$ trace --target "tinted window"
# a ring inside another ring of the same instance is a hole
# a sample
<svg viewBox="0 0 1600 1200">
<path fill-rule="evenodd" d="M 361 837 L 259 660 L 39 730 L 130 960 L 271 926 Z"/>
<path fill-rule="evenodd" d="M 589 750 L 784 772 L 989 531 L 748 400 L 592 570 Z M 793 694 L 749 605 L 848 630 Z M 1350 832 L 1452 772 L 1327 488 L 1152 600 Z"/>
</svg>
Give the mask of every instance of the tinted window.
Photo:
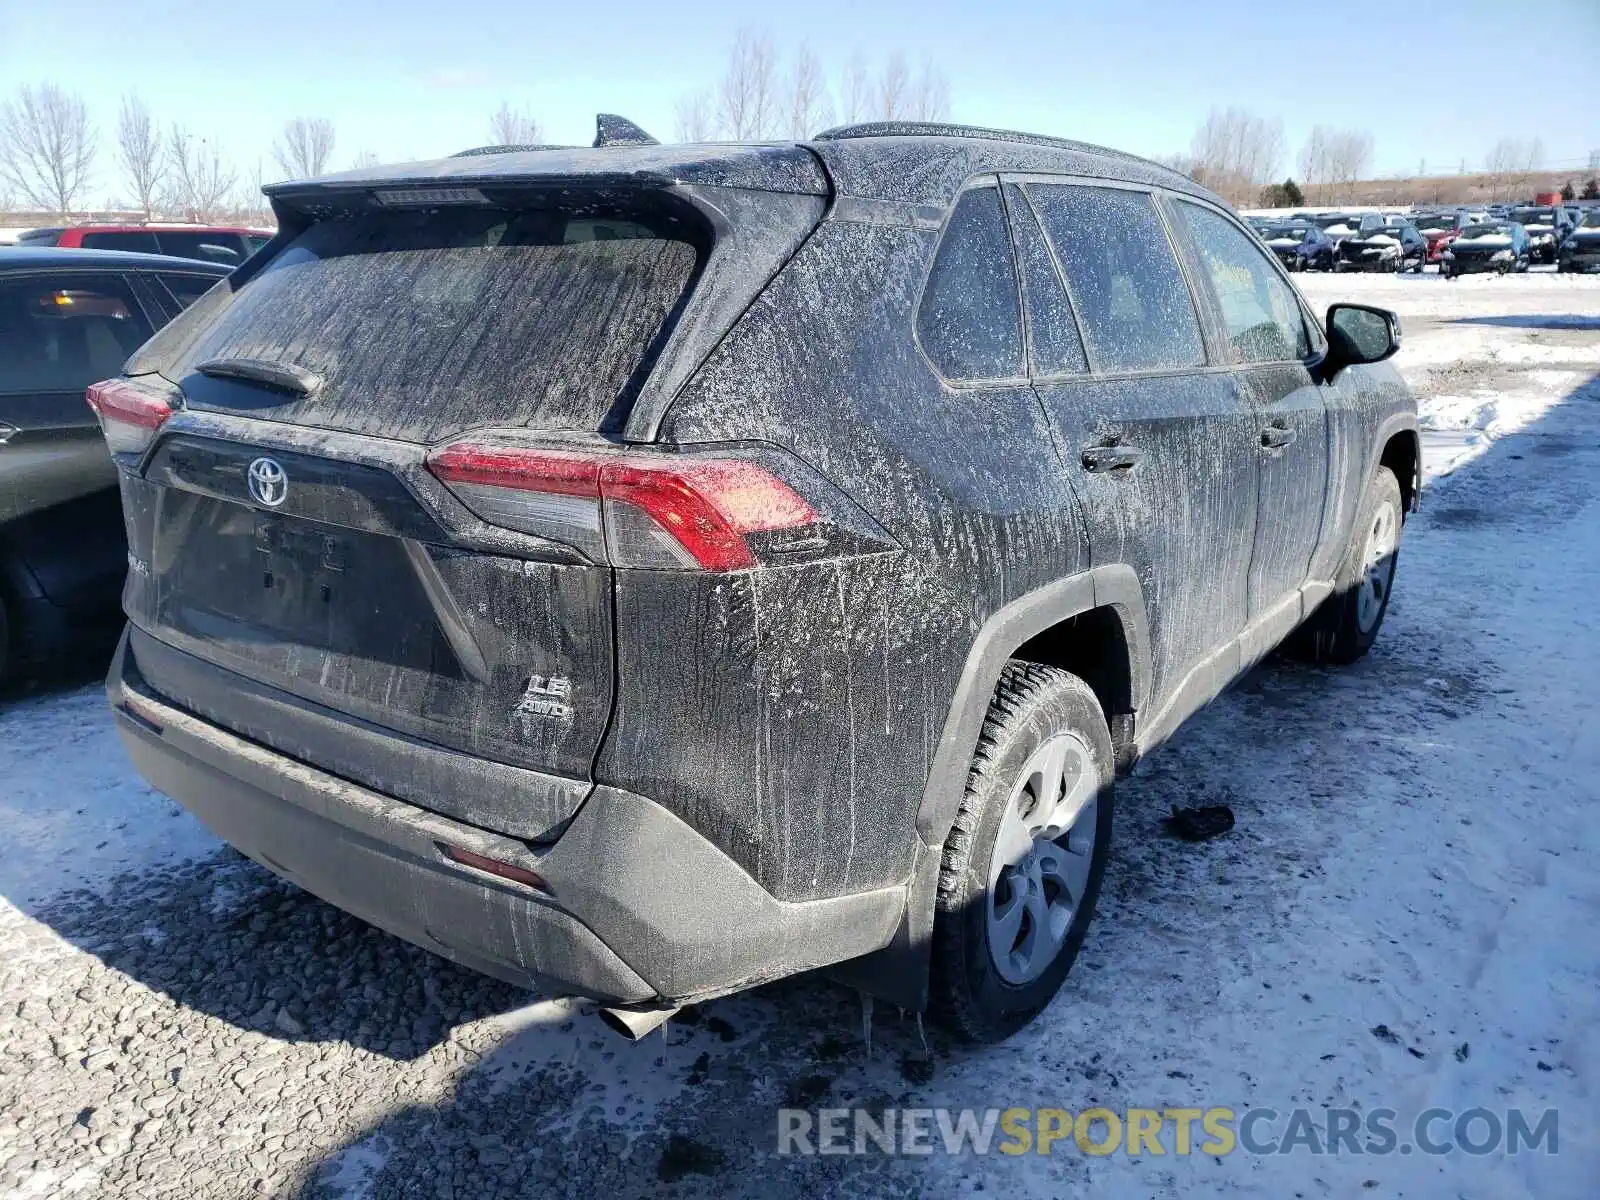
<svg viewBox="0 0 1600 1200">
<path fill-rule="evenodd" d="M 155 235 L 147 232 L 125 231 L 103 231 L 101 232 L 87 232 L 82 235 L 81 244 L 83 248 L 150 253 L 159 253 L 159 247 Z"/>
<path fill-rule="evenodd" d="M 1024 286 L 1030 359 L 1034 372 L 1041 375 L 1086 372 L 1087 361 L 1066 291 L 1034 213 L 1016 185 L 1007 185 L 1007 202 L 1012 214 L 1019 264 Z"/>
<path fill-rule="evenodd" d="M 192 304 L 216 283 L 217 279 L 212 276 L 169 274 L 163 273 L 159 277 L 181 310 Z"/>
<path fill-rule="evenodd" d="M 554 209 L 399 209 L 329 218 L 305 229 L 237 292 L 209 297 L 168 326 L 156 348 L 178 370 L 212 357 L 244 357 L 304 367 L 325 379 L 308 413 L 320 425 L 426 441 L 472 425 L 500 422 L 546 429 L 596 429 L 635 373 L 693 276 L 698 259 L 681 217 L 667 214 L 597 215 L 599 205 L 571 195 L 581 214 Z"/>
<path fill-rule="evenodd" d="M 219 231 L 197 230 L 178 232 L 163 231 L 159 235 L 160 252 L 168 255 L 232 265 L 242 262 L 245 256 L 243 239 L 237 234 Z"/>
<path fill-rule="evenodd" d="M 1132 191 L 1065 185 L 1028 185 L 1046 231 L 1062 265 L 1094 369 L 1106 372 L 1175 369 L 1204 364 L 1204 348 L 1198 318 L 1163 224 L 1150 195 Z"/>
<path fill-rule="evenodd" d="M 997 188 L 987 187 L 967 191 L 956 204 L 940 244 L 918 312 L 917 331 L 925 352 L 946 378 L 954 380 L 1013 378 L 1023 374 L 1018 290 L 1011 260 L 1010 246 Z"/>
<path fill-rule="evenodd" d="M 126 281 L 115 276 L 73 274 L 0 281 L 0 392 L 81 391 L 91 383 L 118 374 L 125 359 L 152 333 Z"/>
<path fill-rule="evenodd" d="M 1310 352 L 1310 343 L 1301 311 L 1291 289 L 1251 240 L 1221 214 L 1181 201 L 1176 207 L 1189 231 L 1220 308 L 1227 336 L 1237 361 L 1248 363 L 1278 362 L 1305 358 Z"/>
</svg>

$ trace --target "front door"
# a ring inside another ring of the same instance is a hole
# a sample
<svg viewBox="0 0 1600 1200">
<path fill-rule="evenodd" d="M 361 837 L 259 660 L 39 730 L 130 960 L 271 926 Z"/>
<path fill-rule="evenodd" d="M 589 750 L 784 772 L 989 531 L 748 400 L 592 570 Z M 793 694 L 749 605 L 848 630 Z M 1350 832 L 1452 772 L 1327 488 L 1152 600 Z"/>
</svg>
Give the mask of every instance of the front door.
<svg viewBox="0 0 1600 1200">
<path fill-rule="evenodd" d="M 1246 663 L 1260 657 L 1292 630 L 1303 616 L 1299 590 L 1309 577 L 1312 557 L 1322 533 L 1329 476 L 1327 414 L 1324 395 L 1307 368 L 1314 347 L 1302 307 L 1278 267 L 1236 223 L 1221 211 L 1180 198 L 1170 202 L 1196 274 L 1207 285 L 1232 359 L 1239 393 L 1255 417 L 1258 513 L 1248 576 L 1249 629 L 1242 652 Z"/>
</svg>

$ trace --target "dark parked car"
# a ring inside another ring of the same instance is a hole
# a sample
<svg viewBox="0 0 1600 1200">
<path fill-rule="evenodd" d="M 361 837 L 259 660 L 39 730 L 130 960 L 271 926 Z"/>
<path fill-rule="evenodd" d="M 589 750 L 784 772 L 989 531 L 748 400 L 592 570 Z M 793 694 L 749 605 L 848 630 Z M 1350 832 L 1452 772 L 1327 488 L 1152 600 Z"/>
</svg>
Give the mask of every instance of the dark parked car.
<svg viewBox="0 0 1600 1200">
<path fill-rule="evenodd" d="M 1494 272 L 1504 275 L 1513 271 L 1524 272 L 1530 268 L 1530 250 L 1527 235 L 1519 223 L 1492 218 L 1465 228 L 1441 255 L 1441 274 L 1450 279 L 1469 273 Z"/>
<path fill-rule="evenodd" d="M 1421 233 L 1409 221 L 1392 219 L 1373 215 L 1362 218 L 1356 234 L 1340 240 L 1334 267 L 1335 271 L 1382 271 L 1422 273 L 1427 260 L 1427 244 Z"/>
<path fill-rule="evenodd" d="M 1559 272 L 1584 272 L 1600 269 L 1600 208 L 1590 208 L 1583 213 L 1576 227 L 1568 232 L 1559 250 L 1558 267 Z"/>
<path fill-rule="evenodd" d="M 1309 232 L 1317 227 L 1305 222 L 1280 222 L 1259 228 L 1258 233 L 1263 242 L 1288 270 L 1303 269 L 1303 264 L 1300 252 Z"/>
<path fill-rule="evenodd" d="M 949 126 L 887 123 L 837 129 L 804 145 L 621 145 L 492 154 L 273 186 L 282 248 L 248 263 L 93 392 L 119 463 L 130 541 L 129 630 L 107 681 L 119 728 L 139 770 L 259 862 L 382 927 L 496 976 L 598 998 L 635 1034 L 684 1003 L 819 966 L 980 1040 L 1015 1031 L 1051 1000 L 1083 942 L 1109 848 L 1113 778 L 1287 636 L 1322 661 L 1351 662 L 1372 645 L 1388 603 L 1402 521 L 1419 489 L 1416 405 L 1388 358 L 1400 335 L 1392 313 L 1336 304 L 1323 330 L 1275 260 L 1214 195 L 1154 163 L 1077 143 Z"/>
<path fill-rule="evenodd" d="M 235 266 L 270 240 L 271 232 L 245 228 L 155 224 L 137 225 L 91 225 L 34 229 L 23 233 L 18 240 L 19 245 L 113 250 L 173 256 Z"/>
<path fill-rule="evenodd" d="M 99 625 L 114 629 L 120 622 L 117 604 L 126 565 L 126 548 L 114 469 L 95 416 L 83 399 L 87 385 L 112 373 L 150 336 L 226 272 L 203 264 L 144 255 L 11 247 L 0 253 L 0 676 L 14 659 L 46 656 Z"/>
<path fill-rule="evenodd" d="M 1296 251 L 1293 262 L 1287 264 L 1291 270 L 1309 270 L 1332 271 L 1337 260 L 1338 240 L 1332 236 L 1316 221 L 1304 226 L 1304 236 Z"/>
<path fill-rule="evenodd" d="M 1508 218 L 1522 226 L 1527 236 L 1531 261 L 1541 264 L 1557 263 L 1559 245 L 1570 229 L 1570 220 L 1564 208 L 1551 206 L 1526 206 L 1512 209 Z"/>
</svg>

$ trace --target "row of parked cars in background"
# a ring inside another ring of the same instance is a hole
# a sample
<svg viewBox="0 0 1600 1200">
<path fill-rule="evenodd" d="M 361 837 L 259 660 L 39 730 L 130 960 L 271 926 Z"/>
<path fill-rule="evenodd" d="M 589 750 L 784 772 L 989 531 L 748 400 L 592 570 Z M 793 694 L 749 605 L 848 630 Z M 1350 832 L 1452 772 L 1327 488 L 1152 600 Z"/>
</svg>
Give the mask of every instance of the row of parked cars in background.
<svg viewBox="0 0 1600 1200">
<path fill-rule="evenodd" d="M 1322 213 L 1301 212 L 1288 217 L 1258 216 L 1248 218 L 1260 237 L 1289 270 L 1422 272 L 1431 263 L 1447 278 L 1475 272 L 1519 273 L 1535 265 L 1555 265 L 1561 272 L 1600 269 L 1600 208 L 1581 209 L 1556 205 L 1497 205 L 1476 211 L 1464 207 L 1406 212 Z"/>
</svg>

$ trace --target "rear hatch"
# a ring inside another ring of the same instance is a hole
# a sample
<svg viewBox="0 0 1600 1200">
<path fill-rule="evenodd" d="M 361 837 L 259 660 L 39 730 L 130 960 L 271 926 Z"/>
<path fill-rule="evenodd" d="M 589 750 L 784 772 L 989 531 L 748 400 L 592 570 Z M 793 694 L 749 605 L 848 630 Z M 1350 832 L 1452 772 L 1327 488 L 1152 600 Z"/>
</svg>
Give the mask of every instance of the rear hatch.
<svg viewBox="0 0 1600 1200">
<path fill-rule="evenodd" d="M 712 247 L 710 228 L 687 204 L 664 194 L 560 189 L 484 197 L 473 189 L 439 189 L 390 205 L 364 195 L 310 214 L 280 206 L 280 247 L 269 261 L 218 287 L 130 363 L 129 403 L 174 407 L 147 446 L 130 440 L 118 455 L 132 552 L 127 605 L 133 661 L 150 687 L 183 706 L 305 762 L 475 824 L 534 839 L 553 836 L 587 794 L 593 761 L 610 713 L 613 669 L 611 568 L 578 537 L 558 542 L 485 521 L 470 505 L 470 488 L 453 492 L 427 470 L 428 451 L 470 430 L 514 429 L 555 444 L 602 445 L 615 433 L 692 295 Z M 114 395 L 100 407 L 115 450 L 119 425 Z"/>
</svg>

